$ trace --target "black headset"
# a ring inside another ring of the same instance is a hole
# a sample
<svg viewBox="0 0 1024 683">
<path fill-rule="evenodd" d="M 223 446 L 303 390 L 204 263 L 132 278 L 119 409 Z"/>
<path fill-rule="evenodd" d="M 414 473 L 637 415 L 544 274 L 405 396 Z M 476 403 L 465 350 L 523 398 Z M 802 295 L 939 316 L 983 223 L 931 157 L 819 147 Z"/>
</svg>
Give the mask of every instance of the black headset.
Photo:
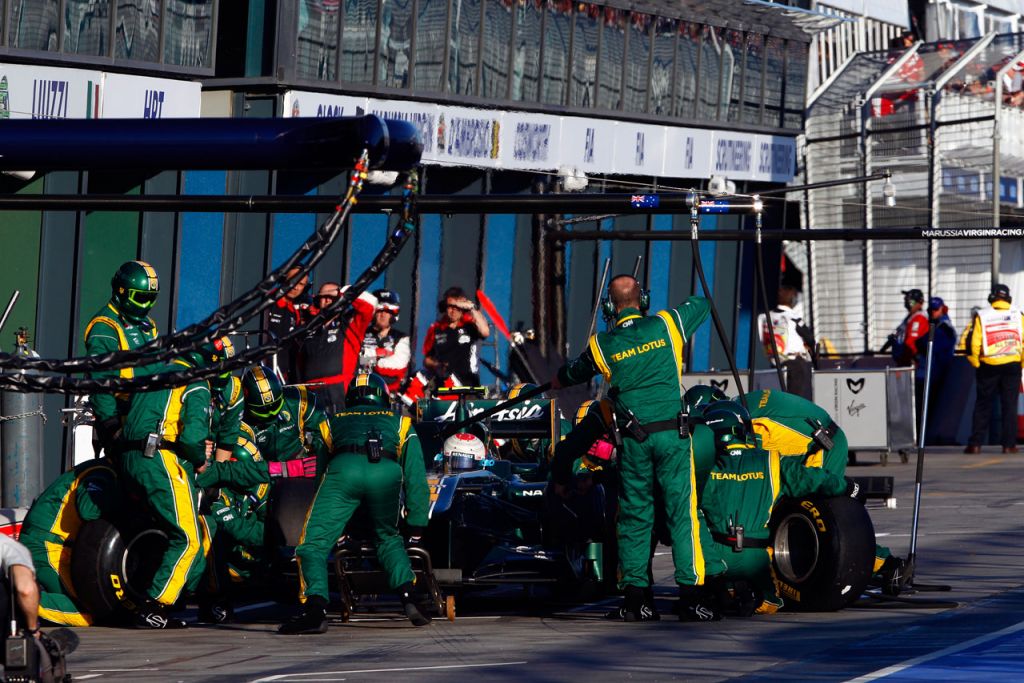
<svg viewBox="0 0 1024 683">
<path fill-rule="evenodd" d="M 609 297 L 605 296 L 601 300 L 600 304 L 603 317 L 607 320 L 614 320 L 617 314 L 615 305 L 611 302 Z M 642 313 L 646 313 L 649 309 L 650 305 L 650 294 L 649 290 L 641 286 L 639 309 Z M 621 276 L 616 276 L 611 279 L 615 279 Z"/>
</svg>

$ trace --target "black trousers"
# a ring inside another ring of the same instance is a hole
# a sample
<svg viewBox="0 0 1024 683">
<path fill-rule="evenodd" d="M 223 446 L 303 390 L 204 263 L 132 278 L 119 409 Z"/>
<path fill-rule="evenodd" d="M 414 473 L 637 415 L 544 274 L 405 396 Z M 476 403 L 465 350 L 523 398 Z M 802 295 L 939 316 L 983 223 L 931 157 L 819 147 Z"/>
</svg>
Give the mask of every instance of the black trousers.
<svg viewBox="0 0 1024 683">
<path fill-rule="evenodd" d="M 812 400 L 812 365 L 809 360 L 802 358 L 796 358 L 782 362 L 786 371 L 787 392 L 803 397 L 808 400 Z"/>
<path fill-rule="evenodd" d="M 1018 412 L 1017 407 L 1021 378 L 1021 363 L 1009 363 L 1001 365 L 991 365 L 982 363 L 976 371 L 976 398 L 971 435 L 968 445 L 983 445 L 987 440 L 993 397 L 998 396 L 1000 401 L 1002 421 L 1001 428 L 1001 446 L 1010 447 L 1016 445 L 1018 428 L 1017 424 Z"/>
</svg>

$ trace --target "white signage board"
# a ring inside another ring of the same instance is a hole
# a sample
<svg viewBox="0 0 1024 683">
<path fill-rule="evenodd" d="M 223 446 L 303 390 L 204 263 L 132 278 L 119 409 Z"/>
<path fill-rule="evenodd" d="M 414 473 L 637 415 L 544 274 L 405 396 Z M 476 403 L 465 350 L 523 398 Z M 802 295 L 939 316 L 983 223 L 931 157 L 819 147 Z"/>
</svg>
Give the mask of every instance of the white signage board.
<svg viewBox="0 0 1024 683">
<path fill-rule="evenodd" d="M 814 402 L 826 410 L 846 434 L 851 449 L 876 449 L 885 450 L 889 449 L 888 428 L 888 412 L 886 386 L 887 374 L 885 370 L 841 371 L 821 371 L 813 373 L 812 383 Z"/>
<path fill-rule="evenodd" d="M 284 97 L 284 115 L 316 117 L 376 114 L 384 118 L 406 120 L 419 127 L 424 144 L 423 163 L 431 164 L 546 171 L 569 167 L 588 173 L 619 174 L 682 178 L 706 178 L 715 173 L 730 179 L 787 182 L 794 176 L 796 147 L 794 138 L 727 131 L 717 131 L 592 118 L 473 108 L 407 100 L 376 99 L 289 90 Z"/>
<path fill-rule="evenodd" d="M 76 119 L 98 118 L 100 109 L 100 95 L 103 72 L 89 70 L 14 64 L 0 64 L 0 118 L 23 119 L 68 118 Z"/>
<path fill-rule="evenodd" d="M 105 118 L 145 118 L 149 119 L 170 118 L 196 118 L 200 117 L 202 85 L 198 82 L 138 76 L 122 74 L 104 73 L 103 78 L 100 117 Z"/>
<path fill-rule="evenodd" d="M 731 372 L 719 371 L 717 372 L 693 373 L 685 373 L 682 378 L 684 390 L 697 385 L 711 386 L 721 390 L 730 398 L 734 398 L 740 393 L 746 393 L 750 374 L 746 371 L 740 371 L 741 391 L 735 391 L 735 379 Z M 778 373 L 773 369 L 766 370 L 756 370 L 754 374 L 754 390 L 768 389 L 773 390 L 779 390 Z M 782 373 L 785 375 L 785 368 Z"/>
</svg>

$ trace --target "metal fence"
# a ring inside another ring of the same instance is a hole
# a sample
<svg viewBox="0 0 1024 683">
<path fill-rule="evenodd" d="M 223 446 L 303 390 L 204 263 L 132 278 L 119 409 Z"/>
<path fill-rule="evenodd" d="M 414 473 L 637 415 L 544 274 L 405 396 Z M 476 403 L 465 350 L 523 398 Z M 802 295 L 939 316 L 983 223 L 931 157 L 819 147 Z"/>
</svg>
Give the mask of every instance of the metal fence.
<svg viewBox="0 0 1024 683">
<path fill-rule="evenodd" d="M 917 44 L 908 49 L 858 54 L 816 93 L 808 109 L 806 132 L 800 151 L 801 170 L 807 183 L 862 176 L 889 170 L 896 203 L 890 206 L 885 201 L 886 180 L 804 192 L 803 228 L 864 228 L 866 237 L 872 228 L 895 227 L 962 228 L 1019 225 L 1024 217 L 1021 189 L 1024 170 L 1024 34 L 990 34 L 977 40 Z M 900 291 L 917 287 L 931 296 L 943 296 L 958 330 L 968 323 L 972 308 L 983 304 L 990 285 L 999 273 L 998 239 L 960 240 L 873 241 L 867 238 L 858 242 L 788 243 L 787 255 L 811 273 L 810 309 L 816 332 L 843 353 L 878 348 L 905 316 Z"/>
</svg>

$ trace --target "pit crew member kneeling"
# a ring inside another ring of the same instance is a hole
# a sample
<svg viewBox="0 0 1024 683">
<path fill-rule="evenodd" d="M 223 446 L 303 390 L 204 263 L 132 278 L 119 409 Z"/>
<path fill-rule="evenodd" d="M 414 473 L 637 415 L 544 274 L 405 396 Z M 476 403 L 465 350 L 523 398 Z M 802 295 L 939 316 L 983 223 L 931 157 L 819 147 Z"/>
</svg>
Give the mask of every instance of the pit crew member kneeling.
<svg viewBox="0 0 1024 683">
<path fill-rule="evenodd" d="M 716 460 L 704 488 L 701 504 L 714 542 L 713 552 L 729 565 L 723 581 L 733 584 L 737 612 L 740 616 L 775 613 L 783 604 L 772 578 L 769 522 L 775 505 L 781 496 L 797 497 L 818 494 L 829 496 L 857 494 L 857 487 L 825 469 L 803 467 L 802 458 L 781 456 L 777 451 L 766 451 L 758 446 L 749 414 L 743 406 L 733 401 L 719 401 L 708 405 L 700 419 L 713 431 L 716 447 Z"/>
<path fill-rule="evenodd" d="M 308 512 L 296 553 L 300 582 L 300 601 L 305 605 L 303 614 L 278 629 L 281 634 L 314 634 L 327 632 L 328 579 L 327 560 L 331 549 L 360 505 L 365 505 L 376 537 L 377 555 L 391 588 L 399 593 L 406 616 L 414 626 L 426 626 L 431 620 L 419 611 L 413 596 L 414 575 L 397 525 L 403 492 L 407 513 L 406 522 L 413 540 L 421 536 L 428 522 L 429 493 L 422 452 L 418 437 L 408 417 L 399 417 L 391 411 L 386 382 L 378 375 L 359 374 L 353 381 L 345 397 L 347 409 L 322 424 L 314 441 L 314 449 L 327 462 L 326 471 Z"/>
</svg>

